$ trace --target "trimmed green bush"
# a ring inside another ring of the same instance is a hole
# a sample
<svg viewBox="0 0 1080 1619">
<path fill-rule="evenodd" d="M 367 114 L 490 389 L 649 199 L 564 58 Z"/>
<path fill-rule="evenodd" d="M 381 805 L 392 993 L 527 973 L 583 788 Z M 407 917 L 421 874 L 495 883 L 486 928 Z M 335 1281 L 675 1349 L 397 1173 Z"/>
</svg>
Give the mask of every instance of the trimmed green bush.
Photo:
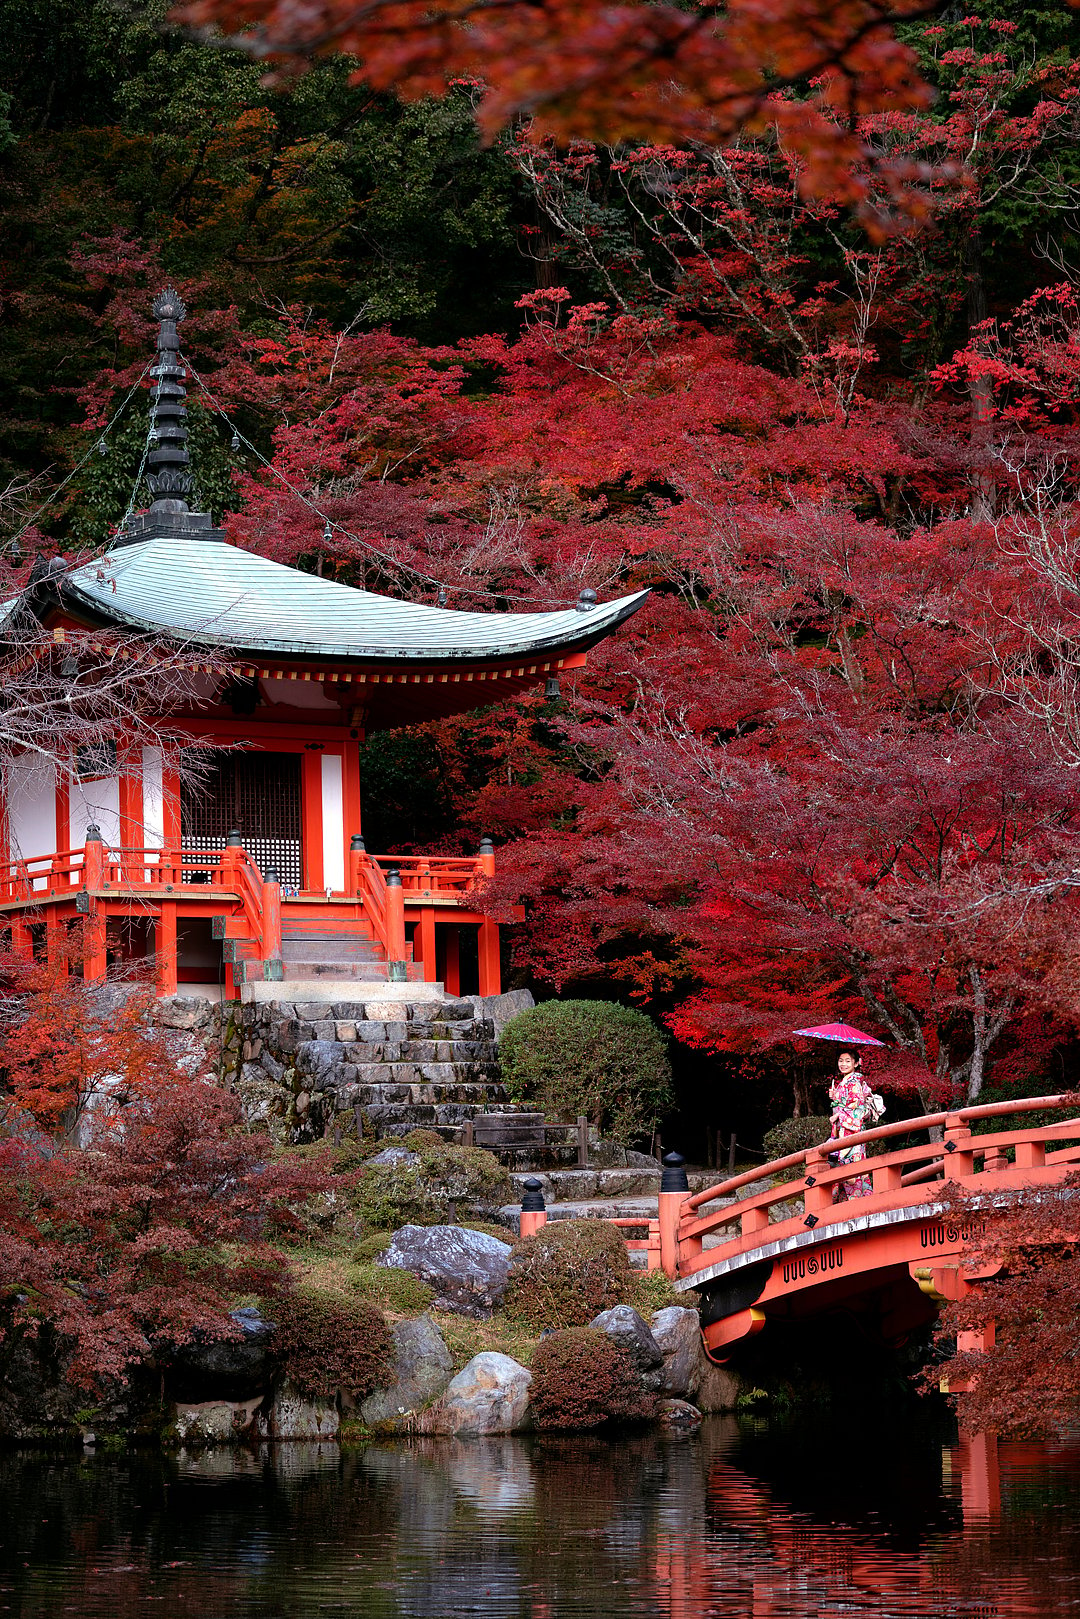
<svg viewBox="0 0 1080 1619">
<path fill-rule="evenodd" d="M 381 1146 L 400 1145 L 415 1155 L 418 1162 L 382 1165 L 369 1163 L 361 1169 L 357 1204 L 366 1229 L 393 1230 L 410 1223 L 424 1225 L 445 1223 L 450 1217 L 452 1204 L 457 1214 L 488 1213 L 512 1200 L 513 1189 L 508 1170 L 492 1154 L 480 1148 L 468 1148 L 444 1141 L 436 1132 L 416 1129 L 399 1142 L 383 1142 Z"/>
<path fill-rule="evenodd" d="M 802 1117 L 783 1120 L 766 1132 L 763 1138 L 763 1150 L 769 1160 L 781 1158 L 793 1153 L 800 1152 L 829 1139 L 831 1134 L 829 1116 L 806 1115 Z"/>
<path fill-rule="evenodd" d="M 607 1137 L 626 1146 L 649 1138 L 660 1116 L 673 1104 L 666 1038 L 647 1015 L 611 1002 L 569 1000 L 548 1002 L 518 1014 L 504 1029 L 498 1046 L 502 1078 L 513 1102 L 532 1103 L 553 1117 L 568 1121 L 583 1115 Z"/>
<path fill-rule="evenodd" d="M 531 1408 L 534 1424 L 541 1430 L 576 1430 L 596 1428 L 609 1423 L 626 1423 L 646 1420 L 655 1413 L 656 1399 L 644 1391 L 629 1356 L 601 1331 L 584 1326 L 553 1333 L 539 1343 L 532 1360 Z"/>
<path fill-rule="evenodd" d="M 267 1314 L 274 1324 L 274 1355 L 282 1372 L 296 1388 L 309 1395 L 331 1397 L 341 1388 L 362 1399 L 386 1382 L 393 1368 L 393 1341 L 382 1312 L 360 1298 L 330 1297 L 306 1290 L 298 1290 L 267 1305 Z"/>
<path fill-rule="evenodd" d="M 550 1221 L 539 1232 L 518 1244 L 512 1257 L 503 1308 L 507 1314 L 537 1330 L 568 1327 L 586 1323 L 606 1308 L 634 1300 L 637 1280 L 618 1229 L 601 1220 Z"/>
</svg>

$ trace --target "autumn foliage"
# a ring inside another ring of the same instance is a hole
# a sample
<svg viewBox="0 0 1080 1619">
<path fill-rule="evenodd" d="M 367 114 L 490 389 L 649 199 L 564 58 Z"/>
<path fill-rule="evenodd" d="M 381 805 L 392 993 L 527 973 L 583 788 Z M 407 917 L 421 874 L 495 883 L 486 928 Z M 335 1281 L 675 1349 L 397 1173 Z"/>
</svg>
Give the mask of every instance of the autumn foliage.
<svg viewBox="0 0 1080 1619">
<path fill-rule="evenodd" d="M 167 1364 L 172 1350 L 194 1339 L 240 1336 L 228 1312 L 243 1294 L 279 1295 L 290 1283 L 275 1241 L 296 1228 L 303 1205 L 323 1187 L 325 1177 L 309 1160 L 271 1160 L 269 1140 L 241 1129 L 239 1106 L 200 1066 L 188 1074 L 163 1032 L 138 1022 L 134 1007 L 103 1006 L 95 995 L 73 980 L 62 993 L 55 985 L 30 996 L 24 1026 L 36 1038 L 10 1076 L 0 1134 L 0 1356 L 8 1356 L 19 1342 L 44 1335 L 63 1346 L 66 1378 L 91 1391 L 125 1379 L 135 1363 Z M 58 1011 L 66 1018 L 51 1046 L 41 1030 Z M 67 1133 L 45 1133 L 42 1123 L 68 1123 Z M 8 1056 L 18 1040 L 8 1032 Z"/>
<path fill-rule="evenodd" d="M 956 1397 L 960 1420 L 969 1431 L 1022 1435 L 1044 1433 L 1073 1422 L 1080 1404 L 1080 1369 L 1076 1356 L 1077 1271 L 1080 1260 L 1080 1175 L 1073 1175 L 1057 1187 L 1019 1193 L 996 1209 L 973 1261 L 979 1268 L 997 1272 L 978 1282 L 966 1298 L 943 1309 L 938 1334 L 949 1356 L 932 1374 L 960 1391 Z M 995 1340 L 992 1352 L 955 1352 L 955 1334 L 982 1329 L 989 1321 L 995 1324 Z"/>
</svg>

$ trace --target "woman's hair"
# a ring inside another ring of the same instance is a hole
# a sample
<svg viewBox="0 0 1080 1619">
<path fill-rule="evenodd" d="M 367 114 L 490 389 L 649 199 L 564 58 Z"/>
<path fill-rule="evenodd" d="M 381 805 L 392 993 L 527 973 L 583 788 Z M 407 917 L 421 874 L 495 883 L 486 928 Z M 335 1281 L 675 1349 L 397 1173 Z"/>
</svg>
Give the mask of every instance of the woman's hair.
<svg viewBox="0 0 1080 1619">
<path fill-rule="evenodd" d="M 842 1048 L 838 1054 L 838 1058 L 844 1055 L 849 1055 L 857 1066 L 861 1066 L 862 1059 L 861 1055 L 858 1051 L 847 1048 Z"/>
</svg>

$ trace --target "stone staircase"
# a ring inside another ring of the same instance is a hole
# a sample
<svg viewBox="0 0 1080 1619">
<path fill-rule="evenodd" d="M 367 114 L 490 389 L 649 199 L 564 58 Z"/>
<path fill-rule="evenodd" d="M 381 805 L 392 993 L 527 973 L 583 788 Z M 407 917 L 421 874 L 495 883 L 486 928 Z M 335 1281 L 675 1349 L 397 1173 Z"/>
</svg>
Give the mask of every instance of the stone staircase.
<svg viewBox="0 0 1080 1619">
<path fill-rule="evenodd" d="M 498 1078 L 493 1023 L 476 1017 L 471 1002 L 441 996 L 433 999 L 285 1000 L 286 985 L 277 985 L 275 999 L 246 1003 L 241 1009 L 244 1037 L 236 1083 L 250 1115 L 256 1095 L 264 1095 L 270 1112 L 285 1116 L 293 1140 L 315 1139 L 336 1127 L 351 1135 L 358 1125 L 365 1135 L 393 1138 L 419 1127 L 435 1130 L 447 1139 L 460 1139 L 463 1122 L 479 1113 L 514 1111 Z"/>
<path fill-rule="evenodd" d="M 296 984 L 330 980 L 336 983 L 388 981 L 389 975 L 385 947 L 354 923 L 335 928 L 327 924 L 282 920 L 283 982 Z M 410 959 L 407 964 L 409 980 L 414 982 L 422 978 L 422 968 Z M 406 946 L 407 951 L 411 956 L 411 946 Z"/>
</svg>

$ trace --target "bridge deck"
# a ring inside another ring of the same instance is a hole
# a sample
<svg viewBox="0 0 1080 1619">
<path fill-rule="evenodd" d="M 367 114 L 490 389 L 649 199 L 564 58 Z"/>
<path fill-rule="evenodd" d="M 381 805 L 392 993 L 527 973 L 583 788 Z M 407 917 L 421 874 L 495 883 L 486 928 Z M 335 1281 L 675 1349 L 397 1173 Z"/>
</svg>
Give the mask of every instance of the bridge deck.
<svg viewBox="0 0 1080 1619">
<path fill-rule="evenodd" d="M 802 1315 L 875 1291 L 895 1335 L 912 1329 L 944 1297 L 957 1297 L 981 1275 L 970 1258 L 1001 1200 L 1023 1189 L 1058 1186 L 1075 1176 L 1080 1162 L 1080 1116 L 973 1135 L 972 1126 L 998 1117 L 1072 1110 L 1077 1098 L 1054 1096 L 986 1106 L 904 1120 L 811 1148 L 678 1200 L 668 1266 L 678 1291 L 700 1291 L 706 1344 L 715 1355 L 762 1328 L 768 1316 Z M 833 1203 L 837 1188 L 861 1175 L 872 1177 L 872 1192 Z M 851 1165 L 829 1162 L 838 1149 L 865 1142 L 872 1156 Z M 965 1194 L 959 1211 L 954 1193 Z"/>
</svg>

